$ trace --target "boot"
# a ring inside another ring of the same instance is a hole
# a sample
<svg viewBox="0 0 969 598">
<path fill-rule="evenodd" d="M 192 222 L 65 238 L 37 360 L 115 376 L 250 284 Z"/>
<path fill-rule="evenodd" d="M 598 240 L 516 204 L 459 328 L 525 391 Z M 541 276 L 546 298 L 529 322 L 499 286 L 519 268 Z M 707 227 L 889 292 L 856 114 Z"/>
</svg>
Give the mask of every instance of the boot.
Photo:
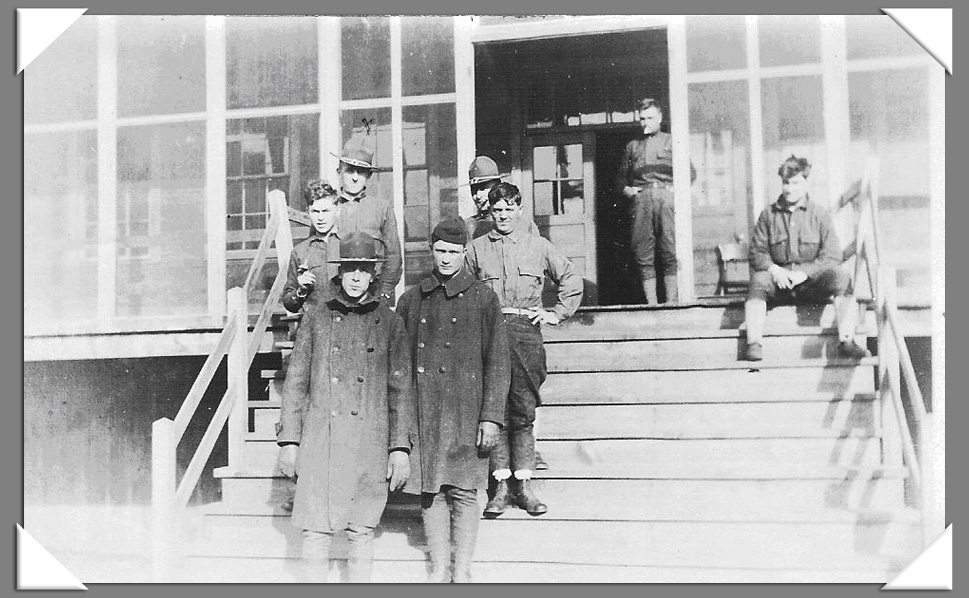
<svg viewBox="0 0 969 598">
<path fill-rule="evenodd" d="M 536 497 L 530 487 L 530 480 L 526 479 L 524 480 L 516 480 L 517 491 L 515 496 L 517 506 L 532 516 L 539 516 L 545 514 L 548 510 L 547 506 Z"/>
<path fill-rule="evenodd" d="M 480 518 L 477 511 L 477 492 L 473 490 L 461 490 L 454 493 L 451 511 L 451 531 L 452 545 L 451 550 L 454 560 L 452 583 L 471 583 L 471 567 L 476 541 L 476 537 Z"/>
<path fill-rule="evenodd" d="M 666 303 L 678 303 L 678 297 L 677 276 L 674 274 L 664 275 L 664 283 L 666 294 Z"/>
<path fill-rule="evenodd" d="M 348 543 L 347 576 L 349 583 L 369 583 L 372 575 L 373 561 L 373 541 L 374 535 L 373 528 L 367 528 L 363 526 L 356 526 L 350 525 L 347 530 Z"/>
<path fill-rule="evenodd" d="M 509 488 L 508 480 L 499 480 L 497 484 L 494 496 L 487 504 L 483 514 L 487 518 L 495 518 L 501 515 L 507 508 L 513 504 L 514 498 Z"/>
<path fill-rule="evenodd" d="M 657 279 L 655 278 L 644 278 L 642 281 L 644 291 L 648 305 L 654 306 L 658 304 Z"/>
<path fill-rule="evenodd" d="M 451 561 L 450 538 L 451 517 L 443 492 L 432 495 L 423 495 L 427 498 L 422 513 L 425 534 L 431 562 L 431 571 L 428 577 L 427 583 L 450 583 L 450 567 Z"/>
</svg>

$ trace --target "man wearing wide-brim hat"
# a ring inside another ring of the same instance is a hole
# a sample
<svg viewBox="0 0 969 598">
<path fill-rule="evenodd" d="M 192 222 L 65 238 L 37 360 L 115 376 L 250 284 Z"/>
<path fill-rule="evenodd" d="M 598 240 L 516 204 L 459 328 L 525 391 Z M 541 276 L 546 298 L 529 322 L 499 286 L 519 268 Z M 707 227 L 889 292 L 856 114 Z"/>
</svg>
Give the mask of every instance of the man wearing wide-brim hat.
<svg viewBox="0 0 969 598">
<path fill-rule="evenodd" d="M 488 194 L 493 187 L 502 181 L 510 173 L 500 173 L 498 165 L 491 157 L 480 155 L 475 157 L 470 165 L 468 174 L 470 191 L 474 212 L 465 218 L 465 220 L 472 240 L 489 233 L 493 228 L 488 198 Z M 531 217 L 526 217 L 523 223 L 526 232 L 533 234 L 540 234 Z"/>
<path fill-rule="evenodd" d="M 392 199 L 369 194 L 367 184 L 373 173 L 380 170 L 374 163 L 374 143 L 372 135 L 355 135 L 346 142 L 340 155 L 338 172 L 341 186 L 338 201 L 339 210 L 337 224 L 342 234 L 364 232 L 377 241 L 379 254 L 387 259 L 377 274 L 379 285 L 376 293 L 379 300 L 392 306 L 394 300 L 394 290 L 402 275 L 402 251 Z"/>
<path fill-rule="evenodd" d="M 384 262 L 372 237 L 358 231 L 341 238 L 337 275 L 332 281 L 332 298 L 316 309 L 306 311 L 298 330 L 284 386 L 277 443 L 281 446 L 279 462 L 282 474 L 299 477 L 292 513 L 292 525 L 303 530 L 301 582 L 326 582 L 331 540 L 334 533 L 345 530 L 349 541 L 347 570 L 349 582 L 368 582 L 372 572 L 374 531 L 386 504 L 388 491 L 402 490 L 410 474 L 409 455 L 417 433 L 417 408 L 412 386 L 410 353 L 403 321 L 394 311 L 379 302 L 372 291 L 377 264 Z"/>
</svg>

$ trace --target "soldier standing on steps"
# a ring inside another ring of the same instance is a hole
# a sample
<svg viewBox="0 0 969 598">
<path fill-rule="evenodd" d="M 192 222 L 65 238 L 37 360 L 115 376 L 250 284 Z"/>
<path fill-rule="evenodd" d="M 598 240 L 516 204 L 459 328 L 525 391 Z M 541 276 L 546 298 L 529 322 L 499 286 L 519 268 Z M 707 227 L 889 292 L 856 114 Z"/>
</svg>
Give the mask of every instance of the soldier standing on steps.
<svg viewBox="0 0 969 598">
<path fill-rule="evenodd" d="M 675 250 L 674 207 L 671 135 L 660 130 L 663 119 L 662 107 L 655 99 L 645 98 L 639 104 L 639 120 L 644 134 L 627 144 L 621 159 L 615 187 L 631 204 L 632 227 L 630 244 L 635 265 L 639 273 L 648 305 L 658 305 L 657 271 L 662 271 L 667 303 L 677 303 L 677 260 Z M 695 170 L 691 163 L 691 183 L 695 178 Z"/>
<path fill-rule="evenodd" d="M 464 265 L 469 234 L 464 221 L 454 216 L 439 223 L 431 234 L 431 248 L 435 269 L 402 296 L 397 307 L 410 336 L 419 409 L 419 440 L 412 456 L 412 487 L 421 493 L 423 522 L 432 564 L 429 583 L 471 582 L 471 566 L 480 515 L 476 495 L 488 487 L 488 454 L 494 447 L 503 421 L 510 379 L 508 340 L 498 298 L 486 284 L 477 281 Z"/>
<path fill-rule="evenodd" d="M 535 442 L 533 430 L 536 408 L 540 403 L 539 390 L 547 375 L 546 357 L 540 325 L 556 325 L 573 314 L 581 303 L 583 282 L 574 265 L 543 237 L 526 233 L 521 226 L 521 196 L 517 186 L 502 182 L 488 193 L 495 230 L 471 242 L 467 254 L 468 266 L 472 273 L 495 291 L 501 304 L 508 333 L 511 361 L 511 384 L 506 405 L 506 420 L 491 458 L 492 474 L 497 482 L 495 494 L 485 509 L 485 517 L 497 517 L 514 503 L 534 516 L 546 513 L 548 508 L 532 492 L 530 482 L 535 466 Z M 542 293 L 546 276 L 558 286 L 558 301 L 550 312 L 542 307 Z"/>
<path fill-rule="evenodd" d="M 782 182 L 782 192 L 776 201 L 762 211 L 753 232 L 750 253 L 751 282 L 745 306 L 746 338 L 746 359 L 759 362 L 763 356 L 762 339 L 767 310 L 767 300 L 782 296 L 787 299 L 824 301 L 834 295 L 839 329 L 839 352 L 848 357 L 859 358 L 869 356 L 869 352 L 854 341 L 858 312 L 857 302 L 849 292 L 849 275 L 841 268 L 842 252 L 829 211 L 809 198 L 807 180 L 811 167 L 807 159 L 791 155 L 777 170 Z"/>
<path fill-rule="evenodd" d="M 303 530 L 302 576 L 305 582 L 325 581 L 329 559 L 329 549 L 333 533 L 345 530 L 348 538 L 348 578 L 353 583 L 369 582 L 372 568 L 374 531 L 386 504 L 388 492 L 402 489 L 410 473 L 409 455 L 417 429 L 417 408 L 411 385 L 411 366 L 406 333 L 401 317 L 377 301 L 374 291 L 379 283 L 374 274 L 379 261 L 374 240 L 364 233 L 353 233 L 341 239 L 338 278 L 333 281 L 332 298 L 318 308 L 306 312 L 299 328 L 284 386 L 277 443 L 281 446 L 280 471 L 287 476 L 299 475 L 291 524 Z"/>
<path fill-rule="evenodd" d="M 291 253 L 286 282 L 281 299 L 284 306 L 289 312 L 298 313 L 302 310 L 305 304 L 316 305 L 324 304 L 330 297 L 331 286 L 328 282 L 337 274 L 337 266 L 329 261 L 339 256 L 339 232 L 336 224 L 338 192 L 324 180 L 312 180 L 306 186 L 303 192 L 311 225 L 310 236 L 295 246 Z"/>
</svg>

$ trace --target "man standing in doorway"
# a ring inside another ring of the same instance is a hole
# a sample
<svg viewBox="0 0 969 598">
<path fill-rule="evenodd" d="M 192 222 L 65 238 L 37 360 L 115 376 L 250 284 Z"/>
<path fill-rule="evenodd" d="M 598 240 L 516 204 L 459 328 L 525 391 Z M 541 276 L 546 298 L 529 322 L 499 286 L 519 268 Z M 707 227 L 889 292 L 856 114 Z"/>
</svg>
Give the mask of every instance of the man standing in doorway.
<svg viewBox="0 0 969 598">
<path fill-rule="evenodd" d="M 530 482 L 535 467 L 535 442 L 533 430 L 536 407 L 540 405 L 540 388 L 548 373 L 540 325 L 557 325 L 575 312 L 582 299 L 583 282 L 574 265 L 544 237 L 527 234 L 521 227 L 522 210 L 520 190 L 510 183 L 499 183 L 488 194 L 495 229 L 472 242 L 467 253 L 468 266 L 472 273 L 498 295 L 508 332 L 511 361 L 511 384 L 507 401 L 505 423 L 491 456 L 492 474 L 497 483 L 495 493 L 485 510 L 485 517 L 497 517 L 514 504 L 534 516 L 545 514 L 549 508 L 531 491 Z M 542 307 L 542 292 L 546 276 L 558 286 L 558 302 L 549 312 Z"/>
<path fill-rule="evenodd" d="M 476 280 L 464 265 L 468 235 L 464 219 L 453 217 L 441 221 L 430 235 L 434 269 L 419 283 L 403 294 L 397 307 L 409 334 L 414 363 L 414 384 L 418 397 L 419 449 L 412 454 L 412 487 L 421 493 L 423 523 L 432 565 L 430 583 L 471 582 L 471 566 L 480 515 L 476 496 L 488 486 L 488 452 L 494 448 L 504 417 L 510 378 L 508 341 L 498 298 L 488 286 Z"/>
<path fill-rule="evenodd" d="M 338 172 L 341 186 L 338 202 L 338 215 L 337 224 L 343 236 L 362 231 L 375 239 L 382 248 L 381 255 L 387 260 L 378 273 L 379 285 L 376 296 L 382 304 L 393 305 L 395 288 L 402 276 L 402 253 L 393 203 L 390 199 L 367 195 L 367 184 L 376 169 L 373 158 L 375 150 L 372 146 L 371 136 L 357 135 L 347 141 L 340 156 Z"/>
<path fill-rule="evenodd" d="M 763 210 L 754 229 L 750 250 L 751 282 L 745 307 L 746 335 L 747 339 L 746 358 L 751 361 L 759 361 L 763 358 L 762 339 L 767 310 L 767 300 L 780 296 L 794 300 L 825 301 L 834 295 L 839 331 L 839 352 L 846 357 L 859 359 L 871 355 L 854 340 L 858 317 L 857 303 L 849 291 L 849 276 L 842 268 L 842 251 L 829 211 L 809 198 L 807 178 L 812 167 L 806 159 L 792 155 L 777 170 L 782 182 L 782 193 L 775 202 Z"/>
<path fill-rule="evenodd" d="M 631 247 L 635 266 L 639 273 L 648 304 L 656 306 L 659 302 L 657 278 L 661 271 L 666 294 L 666 302 L 674 303 L 678 300 L 677 281 L 677 260 L 675 250 L 674 203 L 671 135 L 660 130 L 663 120 L 662 108 L 656 100 L 646 97 L 639 104 L 639 120 L 644 135 L 630 141 L 626 146 L 621 160 L 615 188 L 631 201 L 630 212 L 632 218 Z M 691 183 L 695 178 L 695 170 L 691 163 Z"/>
</svg>

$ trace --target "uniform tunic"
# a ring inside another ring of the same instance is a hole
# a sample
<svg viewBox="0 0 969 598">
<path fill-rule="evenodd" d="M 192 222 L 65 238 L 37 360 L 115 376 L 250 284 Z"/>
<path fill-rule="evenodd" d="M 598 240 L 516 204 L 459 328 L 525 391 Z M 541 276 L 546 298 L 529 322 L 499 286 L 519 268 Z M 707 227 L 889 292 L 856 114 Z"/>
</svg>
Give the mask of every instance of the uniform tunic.
<svg viewBox="0 0 969 598">
<path fill-rule="evenodd" d="M 325 236 L 315 234 L 296 245 L 291 253 L 286 280 L 282 296 L 282 303 L 289 312 L 297 313 L 305 304 L 314 305 L 323 304 L 332 297 L 330 280 L 338 274 L 338 264 L 327 261 L 339 257 L 340 234 L 334 230 Z M 297 295 L 300 266 L 305 266 L 307 271 L 312 272 L 316 275 L 316 282 L 311 292 L 303 299 Z"/>
<path fill-rule="evenodd" d="M 335 284 L 334 297 L 319 309 L 306 311 L 298 331 L 283 391 L 278 444 L 296 443 L 300 444 L 296 467 L 298 477 L 292 519 L 294 527 L 326 532 L 345 529 L 350 523 L 373 527 L 377 524 L 386 503 L 388 488 L 386 477 L 389 450 L 399 448 L 410 450 L 416 437 L 417 411 L 411 385 L 411 364 L 405 328 L 399 316 L 372 298 L 357 306 L 346 305 Z"/>
<path fill-rule="evenodd" d="M 465 489 L 485 489 L 488 483 L 488 456 L 479 454 L 476 444 L 479 423 L 487 420 L 503 426 L 505 405 L 510 379 L 508 341 L 497 296 L 485 285 L 476 281 L 467 269 L 462 269 L 443 284 L 434 274 L 402 295 L 397 307 L 408 331 L 414 360 L 414 381 L 418 398 L 419 440 L 417 448 L 411 453 L 413 492 L 438 493 L 445 484 Z"/>
<path fill-rule="evenodd" d="M 379 197 L 368 197 L 365 190 L 359 197 L 351 198 L 341 194 L 338 201 L 338 212 L 337 222 L 342 235 L 348 235 L 354 232 L 365 232 L 378 242 L 378 254 L 387 260 L 379 270 L 380 287 L 377 291 L 382 294 L 392 294 L 402 275 L 402 264 L 401 247 L 393 204 Z"/>
</svg>

